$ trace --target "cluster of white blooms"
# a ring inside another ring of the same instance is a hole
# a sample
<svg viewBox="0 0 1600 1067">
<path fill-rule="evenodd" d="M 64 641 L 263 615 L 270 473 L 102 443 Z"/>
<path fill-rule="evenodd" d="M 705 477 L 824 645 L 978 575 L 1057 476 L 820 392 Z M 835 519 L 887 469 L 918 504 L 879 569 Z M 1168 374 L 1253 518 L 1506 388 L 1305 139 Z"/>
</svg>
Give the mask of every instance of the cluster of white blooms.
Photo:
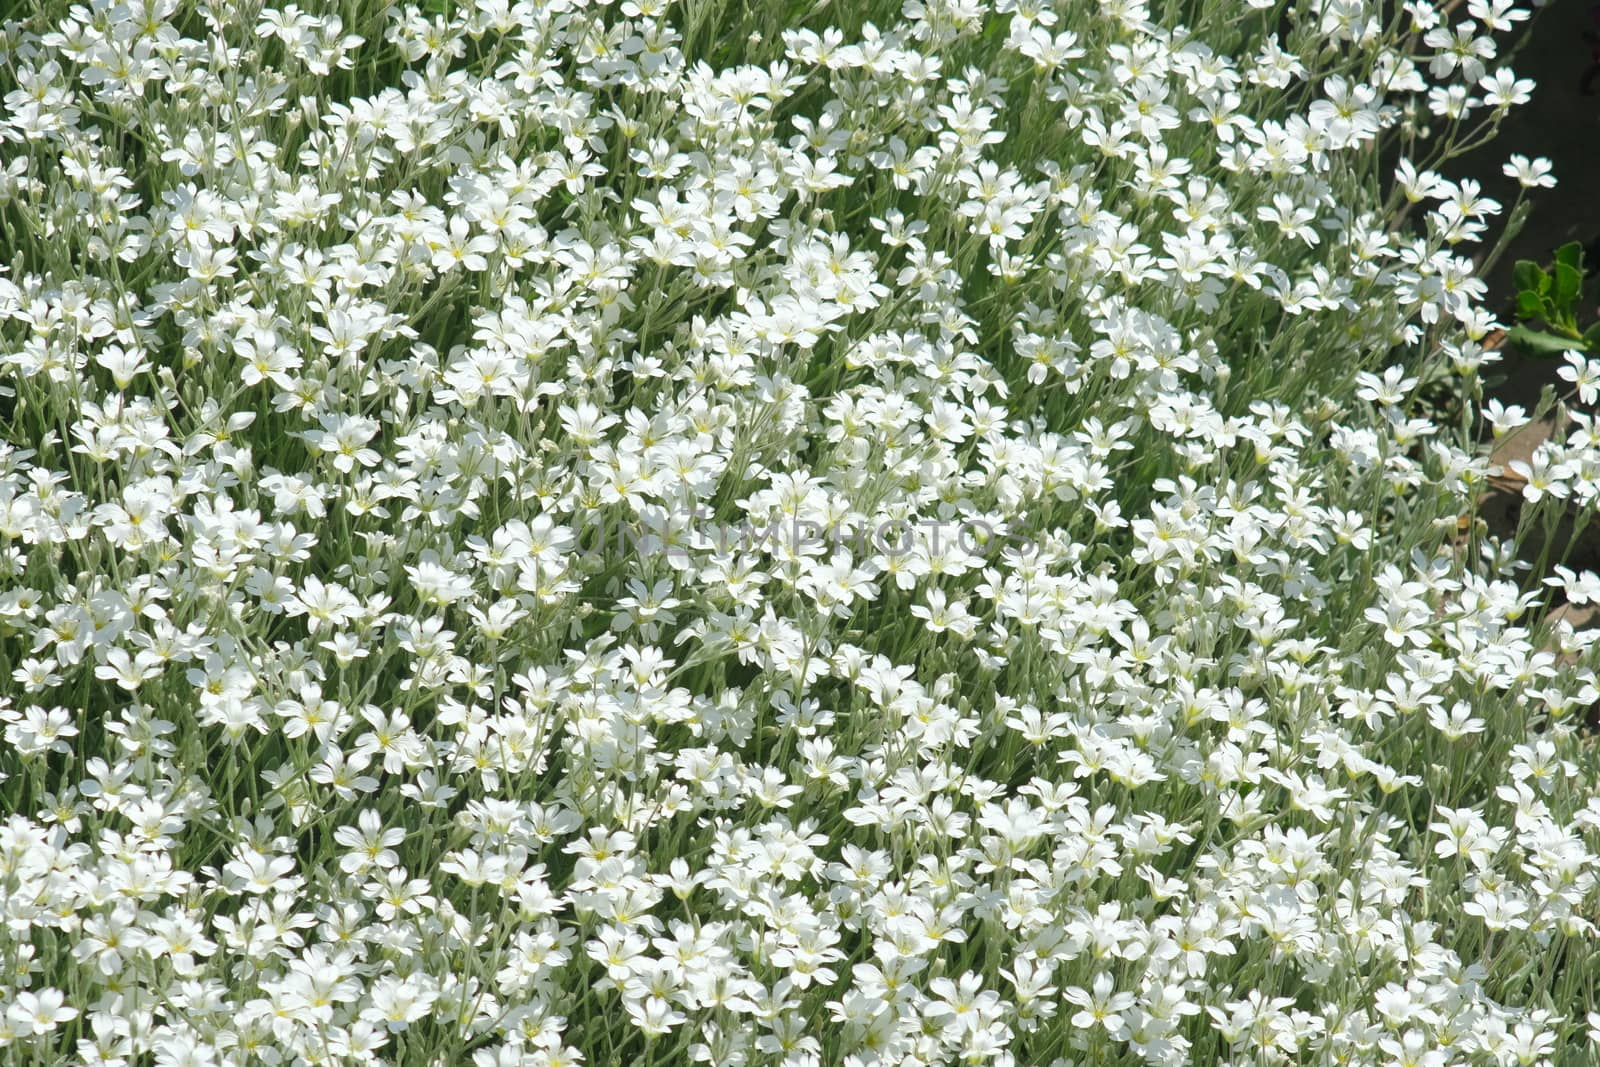
<svg viewBox="0 0 1600 1067">
<path fill-rule="evenodd" d="M 1492 329 L 1473 262 L 1502 206 L 1439 168 L 1488 136 L 1532 88 L 1499 58 L 1532 11 L 1515 0 L 447 0 L 266 5 L 260 0 L 36 0 L 0 9 L 0 1062 L 92 1067 L 747 1065 L 1549 1065 L 1591 1062 L 1600 1030 L 1600 761 L 1582 719 L 1597 700 L 1595 637 L 1549 615 L 1551 597 L 1600 598 L 1595 574 L 1528 567 L 1470 521 L 1492 467 L 1470 424 L 1478 406 L 1503 428 L 1524 414 L 1481 403 Z M 1525 465 L 1530 523 L 1600 502 L 1600 422 L 1585 416 Z M 1586 404 L 1600 394 L 1600 364 L 1576 359 L 1568 376 Z M 1506 170 L 1528 190 L 1551 183 L 1548 164 L 1515 157 Z M 1469 399 L 1462 425 L 1422 399 L 1442 386 Z"/>
</svg>

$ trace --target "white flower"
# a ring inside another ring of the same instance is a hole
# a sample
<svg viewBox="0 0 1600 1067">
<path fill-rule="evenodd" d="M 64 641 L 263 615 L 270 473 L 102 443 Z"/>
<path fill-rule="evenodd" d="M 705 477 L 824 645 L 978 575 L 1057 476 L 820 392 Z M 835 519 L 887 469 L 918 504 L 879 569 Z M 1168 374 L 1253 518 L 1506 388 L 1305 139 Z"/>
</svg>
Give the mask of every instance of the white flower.
<svg viewBox="0 0 1600 1067">
<path fill-rule="evenodd" d="M 1552 166 L 1549 160 L 1542 157 L 1530 161 L 1526 156 L 1512 155 L 1502 170 L 1506 176 L 1516 179 L 1522 188 L 1551 188 L 1555 186 L 1556 179 L 1551 172 Z"/>
<path fill-rule="evenodd" d="M 61 1024 L 76 1018 L 79 1014 L 78 1009 L 65 1004 L 65 995 L 61 990 L 54 988 L 46 988 L 36 991 L 19 992 L 6 1010 L 6 1015 L 22 1036 L 35 1036 L 48 1034 Z"/>
<path fill-rule="evenodd" d="M 1600 397 L 1600 362 L 1586 358 L 1581 351 L 1569 351 L 1563 354 L 1564 365 L 1557 370 L 1558 376 L 1564 381 L 1572 383 L 1581 403 L 1592 406 Z"/>
</svg>

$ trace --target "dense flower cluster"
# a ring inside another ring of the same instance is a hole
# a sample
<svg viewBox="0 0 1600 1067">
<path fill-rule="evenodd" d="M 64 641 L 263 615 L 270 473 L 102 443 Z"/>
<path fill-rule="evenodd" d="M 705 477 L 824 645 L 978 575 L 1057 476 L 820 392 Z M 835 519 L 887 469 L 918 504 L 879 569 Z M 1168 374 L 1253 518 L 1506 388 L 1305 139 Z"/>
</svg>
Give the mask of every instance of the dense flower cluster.
<svg viewBox="0 0 1600 1067">
<path fill-rule="evenodd" d="M 1600 1031 L 1600 768 L 1581 721 L 1599 695 L 1594 637 L 1550 616 L 1548 597 L 1600 598 L 1595 574 L 1528 568 L 1470 521 L 1491 466 L 1472 433 L 1422 401 L 1438 382 L 1479 402 L 1492 328 L 1472 259 L 1503 206 L 1440 171 L 1530 93 L 1498 56 L 1531 11 L 1511 1 L 778 0 L 465 0 L 264 5 L 258 0 L 46 0 L 0 12 L 0 725 L 0 1061 L 101 1067 L 396 1064 L 1019 1065 L 1534 1065 L 1587 1062 Z M 1570 428 L 1523 465 L 1530 529 L 1600 493 L 1600 364 L 1573 361 Z M 1546 161 L 1512 158 L 1506 171 L 1529 189 L 1552 183 Z M 1484 404 L 1502 431 L 1527 413 Z"/>
</svg>

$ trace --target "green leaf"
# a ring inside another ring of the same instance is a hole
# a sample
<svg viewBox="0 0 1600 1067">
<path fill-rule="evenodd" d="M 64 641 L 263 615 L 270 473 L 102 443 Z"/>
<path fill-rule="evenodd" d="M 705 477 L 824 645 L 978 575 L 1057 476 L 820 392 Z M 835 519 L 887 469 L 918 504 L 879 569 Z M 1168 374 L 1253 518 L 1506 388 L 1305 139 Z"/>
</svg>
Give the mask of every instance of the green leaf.
<svg viewBox="0 0 1600 1067">
<path fill-rule="evenodd" d="M 1583 341 L 1585 348 L 1592 351 L 1598 346 L 1600 346 L 1600 321 L 1597 321 L 1586 330 L 1583 335 Z"/>
<path fill-rule="evenodd" d="M 1578 272 L 1581 278 L 1583 258 L 1582 243 L 1574 241 L 1562 246 L 1555 251 L 1555 265 L 1560 266 L 1567 266 Z"/>
<path fill-rule="evenodd" d="M 1570 316 L 1581 290 L 1583 277 L 1580 268 L 1565 262 L 1558 262 L 1555 267 L 1554 282 L 1550 295 L 1556 311 L 1563 316 Z"/>
<path fill-rule="evenodd" d="M 1519 292 L 1538 294 L 1546 291 L 1549 284 L 1548 277 L 1539 265 L 1529 260 L 1516 261 L 1513 271 L 1513 283 Z"/>
<path fill-rule="evenodd" d="M 1568 351 L 1582 348 L 1584 342 L 1519 325 L 1511 328 L 1507 333 L 1507 339 L 1529 354 L 1538 356 L 1557 357 Z"/>
<path fill-rule="evenodd" d="M 1527 319 L 1542 318 L 1544 309 L 1544 300 L 1535 292 L 1524 290 L 1517 292 L 1516 313 L 1518 318 Z"/>
</svg>

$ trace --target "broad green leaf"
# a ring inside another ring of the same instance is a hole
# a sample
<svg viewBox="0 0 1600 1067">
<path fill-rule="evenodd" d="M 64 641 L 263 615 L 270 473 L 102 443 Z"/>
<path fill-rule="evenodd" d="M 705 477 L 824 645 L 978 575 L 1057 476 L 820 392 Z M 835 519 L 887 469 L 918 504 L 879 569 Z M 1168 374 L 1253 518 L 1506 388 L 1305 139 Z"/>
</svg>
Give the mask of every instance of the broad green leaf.
<svg viewBox="0 0 1600 1067">
<path fill-rule="evenodd" d="M 1519 260 L 1513 268 L 1513 283 L 1520 292 L 1541 293 L 1548 287 L 1548 277 L 1539 265 L 1529 260 Z"/>
<path fill-rule="evenodd" d="M 1541 356 L 1556 357 L 1568 351 L 1583 348 L 1583 342 L 1544 331 L 1519 325 L 1511 328 L 1507 333 L 1507 339 L 1529 354 Z"/>
<path fill-rule="evenodd" d="M 1578 267 L 1565 262 L 1558 262 L 1555 267 L 1551 292 L 1551 299 L 1558 313 L 1565 315 L 1570 314 L 1582 288 L 1582 273 Z"/>
<path fill-rule="evenodd" d="M 1557 249 L 1554 254 L 1556 266 L 1568 266 L 1582 274 L 1583 250 L 1581 243 L 1574 241 L 1566 244 Z"/>
</svg>

